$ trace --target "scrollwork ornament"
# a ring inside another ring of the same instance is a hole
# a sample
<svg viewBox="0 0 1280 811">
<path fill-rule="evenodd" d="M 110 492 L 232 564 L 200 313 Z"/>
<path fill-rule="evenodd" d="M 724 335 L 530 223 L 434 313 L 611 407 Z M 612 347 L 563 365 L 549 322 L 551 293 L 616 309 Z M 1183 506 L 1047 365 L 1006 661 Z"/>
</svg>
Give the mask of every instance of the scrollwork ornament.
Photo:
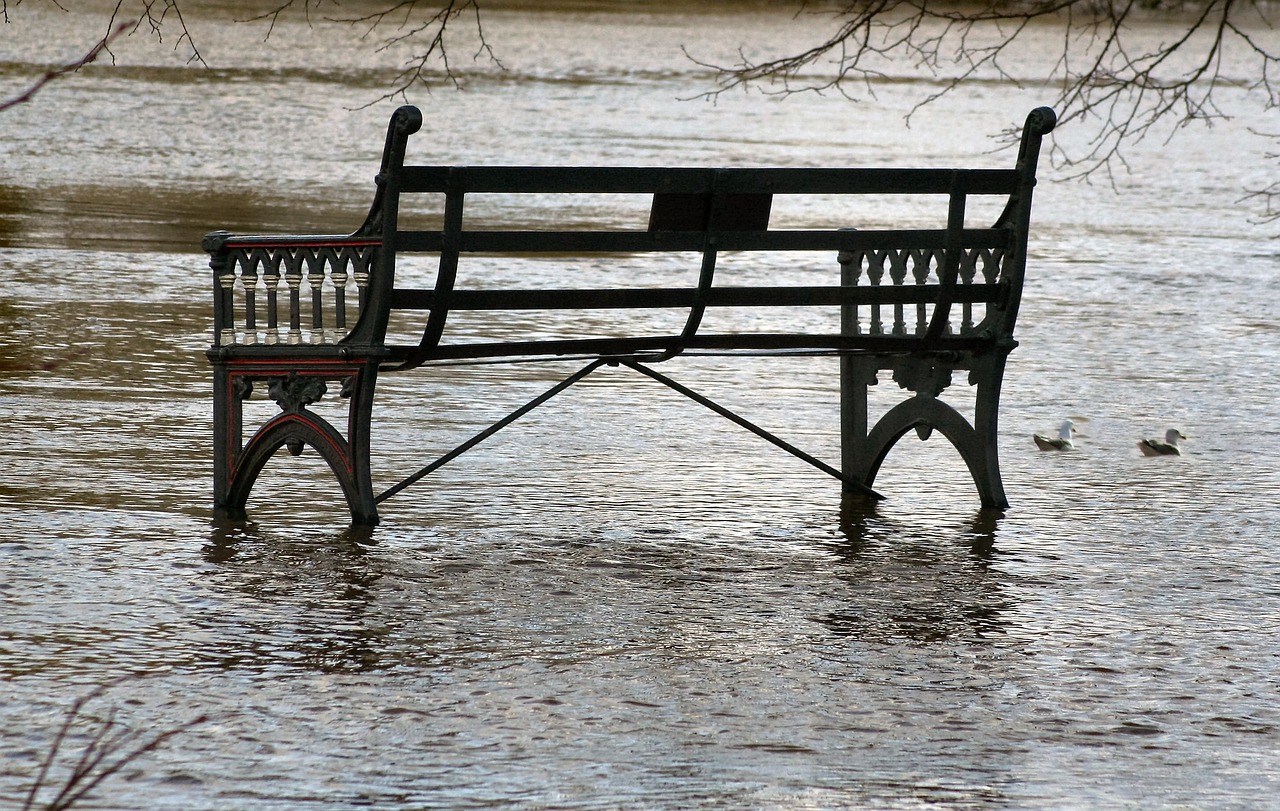
<svg viewBox="0 0 1280 811">
<path fill-rule="evenodd" d="M 325 395 L 327 388 L 325 381 L 318 377 L 306 377 L 292 374 L 287 377 L 275 377 L 268 380 L 268 396 L 279 405 L 283 412 L 297 412 L 318 401 Z"/>
<path fill-rule="evenodd" d="M 917 397 L 935 398 L 952 384 L 952 368 L 939 364 L 927 358 L 904 358 L 896 364 L 893 371 L 893 379 L 901 388 L 914 392 Z"/>
</svg>

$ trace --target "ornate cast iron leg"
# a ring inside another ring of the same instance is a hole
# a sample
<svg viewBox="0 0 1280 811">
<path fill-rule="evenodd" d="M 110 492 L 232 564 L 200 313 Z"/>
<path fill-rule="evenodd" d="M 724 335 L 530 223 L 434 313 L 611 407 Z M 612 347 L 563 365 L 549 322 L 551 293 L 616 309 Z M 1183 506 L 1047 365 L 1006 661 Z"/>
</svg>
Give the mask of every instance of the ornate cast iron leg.
<svg viewBox="0 0 1280 811">
<path fill-rule="evenodd" d="M 1004 509 L 1008 506 L 999 471 L 997 432 L 999 390 L 1004 366 L 1004 355 L 993 354 L 973 358 L 955 365 L 923 357 L 900 358 L 894 365 L 893 374 L 900 387 L 913 391 L 915 395 L 893 407 L 868 430 L 867 388 L 874 383 L 878 364 L 875 359 L 845 358 L 842 369 L 842 440 L 844 472 L 871 486 L 888 452 L 905 433 L 914 428 L 922 439 L 928 439 L 935 430 L 943 434 L 961 454 L 975 483 L 983 507 Z M 973 426 L 950 405 L 937 398 L 950 385 L 953 368 L 970 368 L 969 382 L 976 387 L 975 419 Z"/>
<path fill-rule="evenodd" d="M 215 509 L 232 518 L 243 518 L 248 496 L 262 469 L 279 448 L 286 447 L 296 456 L 306 447 L 310 446 L 328 463 L 344 493 L 355 525 L 376 525 L 378 521 L 371 480 L 369 432 L 377 368 L 377 360 L 299 363 L 286 365 L 255 362 L 215 361 L 214 464 Z M 256 380 L 266 382 L 268 394 L 281 407 L 281 413 L 259 428 L 247 442 L 243 440 L 242 401 L 248 397 Z M 346 437 L 309 407 L 328 393 L 327 381 L 344 380 L 344 395 L 349 395 Z"/>
</svg>

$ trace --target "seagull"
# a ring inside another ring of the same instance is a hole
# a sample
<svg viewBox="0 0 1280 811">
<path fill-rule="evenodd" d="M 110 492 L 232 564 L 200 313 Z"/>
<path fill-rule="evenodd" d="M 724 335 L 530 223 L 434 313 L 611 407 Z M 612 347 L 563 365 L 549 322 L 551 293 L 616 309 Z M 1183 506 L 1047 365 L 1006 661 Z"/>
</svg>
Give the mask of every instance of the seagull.
<svg viewBox="0 0 1280 811">
<path fill-rule="evenodd" d="M 1137 444 L 1144 456 L 1177 455 L 1182 455 L 1178 443 L 1179 439 L 1187 438 L 1180 430 L 1172 428 L 1166 431 L 1164 442 L 1157 439 L 1141 439 Z"/>
<path fill-rule="evenodd" d="M 1068 419 L 1061 423 L 1058 437 L 1054 438 L 1041 434 L 1034 434 L 1033 438 L 1038 448 L 1042 450 L 1056 450 L 1061 451 L 1074 449 L 1071 437 L 1075 431 L 1073 421 Z"/>
</svg>

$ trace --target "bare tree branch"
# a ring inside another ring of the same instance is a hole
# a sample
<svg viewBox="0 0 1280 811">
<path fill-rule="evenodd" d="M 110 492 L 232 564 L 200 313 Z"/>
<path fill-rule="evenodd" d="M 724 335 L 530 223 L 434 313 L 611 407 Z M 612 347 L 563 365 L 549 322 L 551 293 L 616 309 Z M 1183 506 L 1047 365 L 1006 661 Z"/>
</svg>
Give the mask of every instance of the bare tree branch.
<svg viewBox="0 0 1280 811">
<path fill-rule="evenodd" d="M 71 63 L 48 71 L 27 90 L 5 101 L 0 101 L 0 112 L 30 101 L 49 83 L 61 77 L 74 72 L 96 60 L 101 53 L 106 50 L 111 42 L 135 25 L 135 21 L 126 21 L 118 24 L 83 56 Z M 9 9 L 6 2 L 0 9 L 6 20 Z"/>
<path fill-rule="evenodd" d="M 113 707 L 101 721 L 55 796 L 40 807 L 48 811 L 66 811 L 91 792 L 106 779 L 143 755 L 156 749 L 171 738 L 209 720 L 203 715 L 149 737 L 145 731 L 121 727 Z M 70 730 L 83 719 L 86 705 L 104 695 L 116 682 L 100 686 L 75 701 L 55 736 L 54 740 L 21 807 L 21 811 L 32 811 Z"/>
<path fill-rule="evenodd" d="M 397 0 L 354 15 L 324 14 L 322 8 L 330 6 L 340 11 L 344 4 L 342 0 L 279 0 L 276 6 L 243 21 L 268 21 L 267 39 L 271 36 L 283 16 L 291 12 L 300 13 L 308 25 L 312 25 L 316 16 L 329 23 L 340 23 L 364 30 L 359 37 L 366 40 L 381 31 L 388 31 L 374 48 L 375 52 L 385 53 L 400 45 L 410 45 L 414 49 L 393 80 L 389 90 L 369 104 L 405 96 L 415 86 L 430 88 L 437 78 L 431 67 L 438 65 L 446 80 L 456 87 L 461 87 L 461 78 L 451 59 L 450 36 L 456 29 L 455 20 L 464 15 L 471 16 L 479 45 L 472 59 L 486 58 L 501 69 L 502 64 L 489 44 L 483 27 L 479 0 Z"/>
<path fill-rule="evenodd" d="M 303 16 L 309 27 L 312 23 L 312 9 L 324 5 L 341 6 L 341 0 L 303 0 L 300 4 L 295 0 L 282 0 L 279 4 L 265 12 L 240 20 L 242 22 L 252 22 L 269 21 L 268 29 L 264 39 L 269 39 L 274 32 L 275 27 L 281 16 L 297 6 L 301 5 Z"/>
<path fill-rule="evenodd" d="M 426 3 L 428 10 L 419 14 L 421 4 L 416 0 L 403 0 L 381 10 L 353 17 L 332 19 L 355 26 L 366 26 L 366 37 L 382 26 L 393 25 L 396 32 L 386 38 L 377 50 L 382 53 L 397 45 L 409 42 L 426 44 L 423 48 L 420 44 L 395 78 L 393 87 L 377 101 L 406 97 L 407 90 L 416 85 L 429 86 L 430 65 L 436 61 L 440 63 L 448 80 L 456 87 L 460 87 L 460 80 L 450 60 L 447 34 L 453 21 L 467 12 L 471 13 L 480 44 L 472 59 L 487 56 L 492 63 L 502 66 L 485 38 L 478 0 L 449 0 L 432 12 L 430 7 L 439 5 L 439 0 Z"/>
<path fill-rule="evenodd" d="M 877 84 L 895 65 L 908 64 L 937 80 L 936 88 L 917 101 L 907 117 L 974 80 L 1044 83 L 1052 87 L 1060 125 L 1075 123 L 1090 136 L 1071 151 L 1055 140 L 1050 157 L 1077 177 L 1115 179 L 1126 168 L 1126 149 L 1158 133 L 1168 138 L 1191 123 L 1211 123 L 1229 115 L 1218 103 L 1223 87 L 1243 87 L 1268 110 L 1280 108 L 1280 37 L 1271 36 L 1279 26 L 1267 17 L 1268 0 L 1001 0 L 986 5 L 940 0 L 838 0 L 830 6 L 799 0 L 797 15 L 827 15 L 833 26 L 829 36 L 797 52 L 767 59 L 752 59 L 741 49 L 734 65 L 715 64 L 689 56 L 695 63 L 716 71 L 718 86 L 702 95 L 713 97 L 734 88 L 754 87 L 769 93 L 836 92 L 856 101 L 861 93 L 874 97 Z M 481 0 L 385 0 L 358 4 L 350 0 L 273 0 L 266 11 L 240 21 L 266 23 L 266 40 L 288 16 L 300 16 L 308 26 L 322 22 L 349 25 L 379 53 L 408 53 L 383 94 L 369 103 L 405 97 L 413 87 L 429 88 L 442 80 L 460 88 L 464 73 L 454 61 L 458 41 L 479 42 L 472 56 L 503 68 L 487 38 L 481 15 Z M 83 60 L 48 74 L 30 91 L 0 107 L 0 111 L 28 99 L 49 81 L 95 59 L 121 31 L 118 19 L 132 17 L 131 31 L 145 30 L 158 41 L 176 29 L 175 48 L 190 47 L 192 62 L 206 64 L 177 0 L 116 0 L 107 36 Z M 1013 59 L 1035 37 L 1042 49 L 1046 30 L 1059 32 L 1057 44 L 1030 73 Z M 1280 219 L 1280 186 L 1249 190 L 1267 205 L 1267 218 Z M 1148 19 L 1160 21 L 1176 36 L 1154 43 L 1140 39 Z M 0 0 L 0 20 L 5 20 L 23 0 Z"/>
<path fill-rule="evenodd" d="M 321 22 L 346 25 L 361 30 L 360 39 L 370 39 L 375 53 L 388 53 L 406 46 L 410 52 L 383 94 L 369 103 L 404 97 L 414 87 L 430 88 L 442 79 L 460 88 L 462 79 L 453 59 L 453 44 L 468 35 L 458 32 L 458 18 L 470 17 L 473 40 L 479 42 L 472 59 L 487 58 L 494 66 L 503 67 L 488 41 L 482 21 L 480 0 L 387 0 L 379 4 L 359 4 L 342 0 L 274 0 L 274 4 L 260 13 L 236 21 L 266 23 L 264 39 L 270 39 L 281 22 L 291 15 L 299 15 L 308 26 Z M 162 44 L 170 36 L 175 50 L 185 46 L 191 50 L 189 62 L 208 66 L 183 13 L 181 0 L 116 0 L 108 19 L 108 34 L 86 57 L 42 80 L 40 86 L 97 58 L 103 52 L 110 54 L 110 43 L 123 33 L 143 32 Z M 0 0 L 0 21 L 6 22 L 22 0 Z M 342 14 L 344 8 L 359 7 L 358 13 Z M 24 94 L 14 104 L 31 97 Z M 61 7 L 57 0 L 45 0 Z"/>
<path fill-rule="evenodd" d="M 157 41 L 163 43 L 166 30 L 166 22 L 171 16 L 178 33 L 173 45 L 175 52 L 185 42 L 192 51 L 187 62 L 208 66 L 199 49 L 182 13 L 179 0 L 134 0 L 127 5 L 136 14 L 131 33 L 145 29 Z M 116 21 L 124 12 L 127 0 L 117 0 L 109 21 L 109 25 L 115 25 Z"/>
<path fill-rule="evenodd" d="M 1259 201 L 1262 206 L 1262 212 L 1256 218 L 1257 223 L 1267 223 L 1280 221 L 1280 180 L 1261 187 L 1249 189 L 1241 201 Z M 1270 153 L 1265 156 L 1266 160 L 1280 162 L 1280 153 Z M 1280 141 L 1280 134 L 1274 133 L 1256 133 Z"/>
<path fill-rule="evenodd" d="M 1253 31 L 1260 26 L 1274 32 L 1259 0 L 1205 0 L 1154 12 L 1161 0 L 1022 0 L 973 6 L 939 4 L 925 0 L 847 0 L 832 12 L 815 12 L 805 3 L 800 13 L 831 13 L 834 32 L 820 43 L 796 53 L 760 60 L 741 59 L 732 65 L 698 62 L 717 71 L 719 86 L 704 95 L 714 96 L 734 88 L 756 87 L 771 93 L 835 91 L 855 99 L 854 83 L 870 94 L 889 64 L 906 62 L 942 80 L 941 87 L 917 102 L 912 113 L 984 75 L 1011 82 L 1047 80 L 1056 86 L 1054 103 L 1061 124 L 1084 123 L 1093 135 L 1081 150 L 1070 155 L 1055 143 L 1054 158 L 1082 178 L 1100 175 L 1114 180 L 1115 171 L 1125 169 L 1124 149 L 1169 126 L 1171 133 L 1194 122 L 1210 122 L 1228 116 L 1217 104 L 1217 91 L 1228 85 L 1240 86 L 1241 77 L 1224 73 L 1226 57 L 1246 58 L 1250 65 L 1250 89 L 1263 97 L 1266 110 L 1280 106 L 1280 39 L 1265 41 Z M 1046 75 L 1026 76 L 1006 67 L 1006 60 L 1037 26 L 1042 32 L 1045 24 L 1061 29 L 1058 52 Z M 1139 43 L 1133 24 L 1140 15 L 1158 13 L 1180 25 L 1180 35 L 1154 45 Z M 1254 26 L 1245 18 L 1258 15 Z"/>
</svg>

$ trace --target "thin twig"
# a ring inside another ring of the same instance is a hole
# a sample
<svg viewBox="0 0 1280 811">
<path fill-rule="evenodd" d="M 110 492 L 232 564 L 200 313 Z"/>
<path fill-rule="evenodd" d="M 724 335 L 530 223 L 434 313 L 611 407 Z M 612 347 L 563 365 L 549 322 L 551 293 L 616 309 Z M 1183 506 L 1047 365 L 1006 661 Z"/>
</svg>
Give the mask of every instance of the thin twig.
<svg viewBox="0 0 1280 811">
<path fill-rule="evenodd" d="M 939 90 L 925 94 L 911 114 L 987 73 L 1009 83 L 1039 78 L 1057 84 L 1053 104 L 1058 110 L 1060 126 L 1082 123 L 1092 135 L 1076 153 L 1068 154 L 1056 143 L 1052 153 L 1058 166 L 1073 168 L 1075 177 L 1106 176 L 1114 181 L 1114 173 L 1128 168 L 1123 150 L 1169 124 L 1169 135 L 1190 124 L 1228 117 L 1217 104 L 1215 91 L 1240 80 L 1224 74 L 1225 57 L 1234 54 L 1251 60 L 1255 68 L 1249 88 L 1268 110 L 1280 106 L 1280 46 L 1251 32 L 1248 15 L 1256 11 L 1268 32 L 1276 29 L 1256 0 L 1205 0 L 1186 6 L 1195 12 L 1183 20 L 1178 36 L 1151 46 L 1136 47 L 1132 21 L 1151 4 L 1145 0 L 1036 0 L 980 5 L 936 4 L 921 0 L 846 0 L 827 12 L 833 21 L 832 33 L 815 45 L 775 58 L 754 61 L 740 54 L 736 64 L 695 63 L 716 71 L 719 86 L 704 95 L 713 97 L 734 88 L 756 87 L 773 94 L 833 91 L 853 97 L 846 87 L 857 81 L 870 94 L 887 61 L 905 61 L 941 80 Z M 1017 76 L 1004 64 L 1014 44 L 1048 25 L 1062 31 L 1059 49 L 1047 64 L 1047 75 Z"/>
<path fill-rule="evenodd" d="M 144 740 L 144 732 L 121 728 L 112 708 L 84 749 L 57 794 L 41 807 L 44 811 L 65 811 L 89 794 L 105 780 L 141 756 L 154 750 L 171 738 L 209 719 L 203 715 Z M 96 688 L 73 703 L 50 748 L 19 811 L 32 811 L 71 728 L 82 716 L 82 711 L 89 702 L 102 696 L 117 681 Z"/>
<path fill-rule="evenodd" d="M 96 60 L 99 55 L 106 49 L 112 41 L 137 24 L 136 20 L 120 23 L 81 58 L 64 66 L 48 71 L 33 85 L 24 92 L 0 103 L 0 112 L 32 100 L 36 94 L 51 82 L 67 74 L 75 72 Z"/>
</svg>

